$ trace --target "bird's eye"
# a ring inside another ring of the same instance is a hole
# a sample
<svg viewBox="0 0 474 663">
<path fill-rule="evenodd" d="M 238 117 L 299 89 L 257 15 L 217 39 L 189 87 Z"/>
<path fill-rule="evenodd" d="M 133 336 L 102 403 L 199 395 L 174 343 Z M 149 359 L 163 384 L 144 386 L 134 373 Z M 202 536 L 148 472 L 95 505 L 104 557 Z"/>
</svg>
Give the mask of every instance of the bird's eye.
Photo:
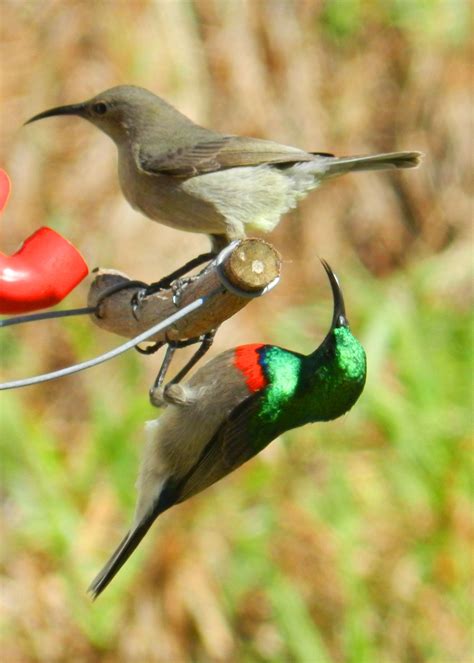
<svg viewBox="0 0 474 663">
<path fill-rule="evenodd" d="M 108 109 L 106 104 L 102 102 L 98 102 L 98 103 L 93 104 L 92 108 L 95 114 L 100 115 L 104 115 L 107 111 Z"/>
</svg>

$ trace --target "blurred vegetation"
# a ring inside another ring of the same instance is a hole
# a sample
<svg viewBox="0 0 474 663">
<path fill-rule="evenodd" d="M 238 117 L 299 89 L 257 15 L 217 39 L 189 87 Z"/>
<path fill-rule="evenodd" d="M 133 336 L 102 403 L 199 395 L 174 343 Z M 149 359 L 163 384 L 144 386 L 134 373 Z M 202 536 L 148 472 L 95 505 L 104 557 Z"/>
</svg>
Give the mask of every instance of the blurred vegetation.
<svg viewBox="0 0 474 663">
<path fill-rule="evenodd" d="M 368 386 L 354 410 L 340 420 L 292 431 L 223 482 L 164 515 L 101 599 L 91 605 L 84 590 L 128 527 L 135 499 L 134 488 L 144 421 L 157 415 L 147 401 L 147 389 L 160 361 L 131 354 L 77 376 L 1 396 L 1 658 L 8 663 L 215 661 L 325 663 L 464 663 L 472 658 L 472 542 L 474 530 L 472 499 L 472 197 L 472 136 L 468 35 L 471 6 L 468 0 L 113 0 L 97 3 L 68 0 L 1 2 L 1 164 L 11 174 L 15 190 L 3 222 L 2 250 L 9 252 L 38 226 L 48 224 L 66 235 L 82 250 L 89 264 L 115 267 L 137 278 L 155 279 L 207 247 L 206 240 L 156 225 L 130 210 L 118 191 L 113 145 L 85 123 L 68 118 L 19 129 L 21 122 L 45 108 L 86 98 L 112 85 L 129 82 L 153 89 L 197 121 L 227 132 L 262 136 L 307 148 L 346 153 L 418 148 L 427 154 L 422 168 L 414 172 L 346 176 L 311 195 L 270 237 L 285 258 L 285 275 L 275 292 L 250 305 L 217 336 L 215 351 L 241 343 L 263 340 L 306 352 L 318 345 L 331 319 L 330 292 L 317 256 L 325 256 L 340 276 L 353 329 L 366 347 L 369 364 Z M 118 342 L 81 319 L 2 331 L 2 380 L 55 369 L 93 355 Z M 82 305 L 88 286 L 84 283 L 68 298 L 67 306 Z"/>
</svg>

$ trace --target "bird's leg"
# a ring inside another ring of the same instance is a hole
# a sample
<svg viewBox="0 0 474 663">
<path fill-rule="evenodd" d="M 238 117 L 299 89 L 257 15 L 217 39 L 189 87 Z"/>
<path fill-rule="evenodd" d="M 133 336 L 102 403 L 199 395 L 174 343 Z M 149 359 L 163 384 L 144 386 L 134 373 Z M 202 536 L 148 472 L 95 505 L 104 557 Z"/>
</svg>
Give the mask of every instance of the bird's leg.
<svg viewBox="0 0 474 663">
<path fill-rule="evenodd" d="M 217 330 L 212 330 L 204 335 L 184 341 L 170 341 L 165 356 L 163 363 L 152 387 L 149 393 L 151 404 L 157 407 L 162 407 L 165 403 L 182 404 L 189 402 L 189 398 L 185 398 L 185 388 L 178 383 L 204 355 L 212 345 L 215 334 Z M 199 342 L 202 344 L 187 363 L 169 383 L 163 389 L 161 386 L 176 349 L 188 346 Z"/>
<path fill-rule="evenodd" d="M 175 345 L 169 344 L 167 348 L 163 362 L 152 386 L 149 391 L 149 396 L 151 404 L 157 407 L 161 407 L 164 403 L 161 396 L 162 392 L 161 387 L 176 349 Z"/>
<path fill-rule="evenodd" d="M 180 382 L 202 357 L 207 353 L 211 346 L 212 346 L 217 329 L 215 329 L 197 338 L 190 339 L 191 342 L 186 341 L 182 342 L 190 346 L 192 343 L 201 342 L 200 346 L 191 358 L 187 363 L 168 384 L 165 389 L 170 385 Z M 182 345 L 178 347 L 186 347 Z"/>
<path fill-rule="evenodd" d="M 189 405 L 196 401 L 196 394 L 194 390 L 186 384 L 181 384 L 180 381 L 199 360 L 204 356 L 211 346 L 213 342 L 215 334 L 217 330 L 213 330 L 200 338 L 201 340 L 201 345 L 185 366 L 179 372 L 164 388 L 162 394 L 162 400 L 166 403 L 181 406 Z"/>
</svg>

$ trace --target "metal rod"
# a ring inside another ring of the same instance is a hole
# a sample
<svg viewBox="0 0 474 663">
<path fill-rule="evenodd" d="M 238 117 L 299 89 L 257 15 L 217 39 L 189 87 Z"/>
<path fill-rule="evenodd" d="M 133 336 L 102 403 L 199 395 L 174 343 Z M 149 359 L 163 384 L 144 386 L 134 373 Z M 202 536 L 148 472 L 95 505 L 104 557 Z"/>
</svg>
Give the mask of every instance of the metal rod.
<svg viewBox="0 0 474 663">
<path fill-rule="evenodd" d="M 0 384 L 0 390 L 13 389 L 37 384 L 75 373 L 92 367 L 109 360 L 127 351 L 157 333 L 170 327 L 181 319 L 202 306 L 206 302 L 207 298 L 215 293 L 211 293 L 206 297 L 200 298 L 192 302 L 167 318 L 150 328 L 146 331 L 115 348 L 97 357 L 66 368 L 32 377 L 13 381 Z"/>
<path fill-rule="evenodd" d="M 96 312 L 98 306 L 89 306 L 87 307 L 56 311 L 51 311 L 35 313 L 8 318 L 0 320 L 0 328 L 24 323 L 48 319 L 74 316 L 79 315 L 92 314 Z"/>
</svg>

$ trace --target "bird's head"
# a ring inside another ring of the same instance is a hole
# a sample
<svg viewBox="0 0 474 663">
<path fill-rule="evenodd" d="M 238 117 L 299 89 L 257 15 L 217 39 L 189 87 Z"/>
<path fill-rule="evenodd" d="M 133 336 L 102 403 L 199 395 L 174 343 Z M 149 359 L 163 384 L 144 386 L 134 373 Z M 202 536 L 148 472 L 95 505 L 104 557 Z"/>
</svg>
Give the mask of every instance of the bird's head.
<svg viewBox="0 0 474 663">
<path fill-rule="evenodd" d="M 25 124 L 31 123 L 44 118 L 69 115 L 81 117 L 89 121 L 119 144 L 131 137 L 139 137 L 143 143 L 148 140 L 147 131 L 151 129 L 155 136 L 163 129 L 170 131 L 185 124 L 193 124 L 189 120 L 165 101 L 151 92 L 141 87 L 126 85 L 121 85 L 109 89 L 84 102 L 51 108 L 32 117 Z"/>
<path fill-rule="evenodd" d="M 329 279 L 333 296 L 333 315 L 330 328 L 324 340 L 312 355 L 321 371 L 320 375 L 326 391 L 325 419 L 334 419 L 350 409 L 360 395 L 364 387 L 366 376 L 366 356 L 363 347 L 351 332 L 345 310 L 343 295 L 337 278 L 327 262 L 322 260 L 323 265 Z"/>
</svg>

